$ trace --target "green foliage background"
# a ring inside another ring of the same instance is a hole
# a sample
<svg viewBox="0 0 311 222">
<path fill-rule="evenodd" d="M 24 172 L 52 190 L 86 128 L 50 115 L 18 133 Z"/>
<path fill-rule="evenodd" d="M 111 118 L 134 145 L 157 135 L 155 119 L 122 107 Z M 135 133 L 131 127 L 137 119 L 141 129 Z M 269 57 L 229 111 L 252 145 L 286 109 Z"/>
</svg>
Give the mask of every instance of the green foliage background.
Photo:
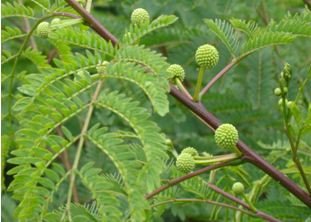
<svg viewBox="0 0 311 222">
<path fill-rule="evenodd" d="M 79 30 L 87 30 L 86 26 L 53 32 L 48 40 L 35 37 L 39 50 L 26 49 L 17 65 L 15 73 L 18 77 L 14 84 L 14 103 L 24 97 L 30 98 L 34 93 L 29 86 L 29 74 L 38 73 L 49 74 L 45 70 L 54 66 L 69 72 L 84 67 L 91 67 L 94 71 L 97 64 L 103 60 L 111 60 L 117 54 L 120 61 L 108 68 L 108 76 L 113 77 L 104 83 L 105 87 L 118 91 L 122 95 L 110 93 L 104 94 L 98 105 L 109 109 L 95 109 L 85 148 L 82 152 L 77 184 L 81 205 L 72 205 L 72 214 L 85 217 L 89 216 L 88 222 L 99 218 L 98 210 L 91 198 L 97 198 L 104 203 L 124 204 L 106 213 L 107 218 L 118 218 L 123 211 L 129 214 L 129 207 L 134 219 L 144 217 L 151 221 L 231 221 L 235 213 L 226 209 L 203 203 L 169 204 L 143 216 L 147 203 L 141 201 L 145 193 L 141 193 L 139 186 L 147 186 L 149 192 L 160 184 L 158 180 L 152 181 L 153 175 L 140 174 L 141 178 L 148 178 L 146 184 L 126 184 L 126 177 L 129 182 L 141 166 L 136 160 L 143 162 L 147 159 L 155 175 L 161 174 L 162 181 L 180 175 L 172 164 L 176 158 L 169 152 L 161 154 L 166 165 L 162 165 L 156 160 L 148 160 L 156 151 L 144 157 L 140 152 L 143 146 L 137 140 L 137 133 L 141 142 L 147 144 L 158 143 L 158 149 L 169 150 L 164 141 L 170 138 L 178 154 L 185 146 L 194 146 L 201 152 L 208 152 L 214 155 L 223 154 L 215 145 L 212 132 L 185 108 L 173 98 L 169 97 L 169 113 L 166 109 L 166 94 L 168 87 L 164 71 L 168 64 L 178 63 L 186 69 L 186 87 L 193 93 L 197 75 L 197 69 L 194 59 L 194 54 L 197 47 L 206 43 L 215 45 L 220 53 L 220 63 L 205 74 L 205 84 L 231 60 L 232 54 L 211 29 L 207 19 L 220 19 L 228 21 L 233 18 L 256 22 L 259 26 L 264 27 L 273 21 L 277 23 L 290 14 L 301 13 L 306 9 L 302 0 L 291 0 L 245 1 L 241 0 L 203 1 L 174 1 L 168 0 L 114 1 L 94 0 L 92 14 L 112 33 L 120 40 L 130 24 L 129 17 L 134 8 L 143 7 L 150 13 L 151 18 L 156 18 L 162 14 L 175 15 L 180 19 L 168 28 L 159 30 L 142 38 L 139 43 L 145 47 L 127 46 L 117 52 L 110 44 L 100 43 L 100 38 L 92 31 L 86 36 L 79 35 Z M 289 99 L 294 99 L 302 82 L 310 75 L 311 47 L 310 34 L 310 27 L 300 31 L 297 27 L 293 32 L 299 37 L 289 44 L 265 48 L 250 55 L 231 70 L 203 98 L 203 102 L 208 109 L 224 122 L 228 122 L 237 126 L 242 139 L 257 152 L 286 173 L 299 184 L 304 186 L 292 163 L 288 141 L 284 133 L 281 113 L 278 108 L 278 99 L 273 93 L 273 89 L 278 86 L 277 78 L 283 68 L 284 62 L 291 64 L 293 76 L 289 90 Z M 9 122 L 7 118 L 8 109 L 13 105 L 8 99 L 8 81 L 14 60 L 9 58 L 19 50 L 25 32 L 19 30 L 23 23 L 22 17 L 5 18 L 9 11 L 2 11 L 2 49 L 2 163 L 3 167 L 2 214 L 2 221 L 18 221 L 12 214 L 18 203 L 12 197 L 14 188 L 6 190 L 13 179 L 14 164 L 21 164 L 21 159 L 13 159 L 14 155 L 27 155 L 17 151 L 17 143 L 12 136 L 22 128 L 30 128 L 27 121 L 19 122 L 36 113 L 35 107 L 31 107 L 26 111 L 24 103 L 31 103 L 28 99 L 14 106 L 14 121 Z M 310 221 L 310 210 L 272 180 L 268 180 L 256 203 L 257 208 L 285 221 Z M 238 180 L 244 183 L 248 193 L 254 185 L 254 181 L 262 179 L 265 174 L 247 163 L 246 165 L 222 169 L 217 172 L 217 185 L 229 192 L 234 181 Z M 193 197 L 208 198 L 223 201 L 222 197 L 203 187 L 201 181 L 209 179 L 206 175 L 186 181 L 176 188 L 170 189 L 157 197 L 154 203 L 174 197 Z M 70 93 L 73 98 L 78 91 L 80 100 L 84 103 L 89 99 L 96 82 L 100 77 L 81 72 L 81 77 L 69 78 L 67 84 L 75 90 L 60 96 L 59 101 L 65 100 Z M 69 188 L 66 180 L 56 188 L 57 180 L 51 187 L 51 202 L 47 207 L 49 213 L 44 216 L 45 221 L 57 221 L 64 210 L 65 194 Z M 62 141 L 57 140 L 61 146 L 75 147 L 77 142 L 75 138 L 79 133 L 86 111 L 69 119 L 62 129 L 66 139 Z M 148 61 L 159 74 L 154 79 L 140 76 L 139 68 L 133 65 L 123 65 L 122 59 L 138 56 L 138 52 L 155 60 Z M 12 14 L 21 14 L 36 17 L 44 16 L 45 12 L 40 6 L 48 5 L 48 0 L 26 1 L 24 6 L 33 8 L 32 12 L 18 11 L 17 6 Z M 300 152 L 309 179 L 311 172 L 310 163 L 311 139 L 310 134 L 303 135 Z M 119 200 L 115 200 L 111 194 L 96 193 L 93 180 L 121 195 Z M 51 66 L 45 62 L 51 51 L 56 48 L 60 54 Z M 55 161 L 51 171 L 60 173 L 57 177 L 65 176 L 65 172 L 60 161 Z M 303 94 L 305 100 L 304 113 L 311 99 L 311 88 L 309 82 Z M 134 103 L 129 108 L 138 105 L 133 101 L 139 101 L 144 110 L 136 109 L 128 110 L 120 104 Z M 138 87 L 147 81 L 162 83 L 158 88 Z M 239 32 L 236 36 L 234 45 L 241 44 L 246 38 Z M 154 141 L 148 137 L 148 133 L 142 127 L 147 125 L 155 135 Z M 114 114 L 114 110 L 130 118 L 128 122 Z M 116 155 L 111 147 L 117 149 L 127 157 L 126 162 L 120 155 Z M 68 149 L 70 160 L 74 159 L 76 149 Z M 261 221 L 252 217 L 245 216 L 245 221 Z M 51 1 L 56 5 L 62 5 L 64 1 Z M 147 101 L 143 91 L 147 92 L 151 103 Z M 135 134 L 130 130 L 131 122 L 135 127 Z M 310 10 L 305 21 L 311 22 Z M 78 44 L 72 44 L 74 35 L 78 36 L 76 40 Z M 49 187 L 48 181 L 40 181 L 43 185 Z M 130 188 L 136 186 L 137 190 L 129 193 Z M 11 36 L 21 36 L 16 39 L 8 40 Z M 128 75 L 121 74 L 122 70 L 128 70 Z M 51 101 L 51 107 L 60 105 Z M 91 44 L 94 43 L 96 50 L 92 51 Z M 140 118 L 151 122 L 138 122 Z M 15 198 L 22 194 L 18 192 L 14 194 Z M 118 79 L 130 80 L 119 83 Z M 150 52 L 146 48 L 154 50 L 158 53 Z M 168 57 L 166 61 L 159 54 Z M 3 5 L 12 1 L 2 1 Z M 134 78 L 136 85 L 130 83 Z M 122 198 L 130 198 L 122 202 Z M 30 19 L 32 26 L 35 21 Z M 73 10 L 66 8 L 72 14 Z M 10 30 L 15 26 L 20 28 Z M 124 144 L 130 144 L 128 149 Z M 31 126 L 35 127 L 35 120 Z M 115 185 L 112 189 L 109 184 Z M 87 47 L 82 47 L 84 42 Z M 153 125 L 153 120 L 158 126 Z"/>
</svg>

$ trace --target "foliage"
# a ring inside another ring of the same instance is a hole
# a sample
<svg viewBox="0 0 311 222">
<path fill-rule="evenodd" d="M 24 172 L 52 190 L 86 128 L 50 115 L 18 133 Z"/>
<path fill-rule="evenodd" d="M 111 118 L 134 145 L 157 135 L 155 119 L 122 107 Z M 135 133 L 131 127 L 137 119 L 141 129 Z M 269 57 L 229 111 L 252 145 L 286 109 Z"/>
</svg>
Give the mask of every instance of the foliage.
<svg viewBox="0 0 311 222">
<path fill-rule="evenodd" d="M 166 70 L 173 63 L 182 65 L 186 71 L 184 84 L 192 93 L 196 80 L 195 49 L 204 43 L 214 44 L 219 51 L 220 63 L 206 74 L 205 84 L 230 61 L 236 65 L 227 74 L 225 80 L 221 79 L 202 98 L 202 103 L 222 121 L 236 125 L 242 139 L 300 186 L 305 187 L 300 172 L 291 157 L 296 150 L 307 177 L 311 178 L 310 134 L 311 124 L 310 87 L 311 69 L 307 49 L 310 45 L 311 29 L 311 14 L 301 3 L 294 7 L 288 3 L 283 3 L 283 14 L 277 14 L 270 22 L 268 14 L 280 11 L 276 3 L 262 1 L 245 4 L 239 0 L 232 8 L 231 1 L 209 1 L 209 6 L 203 1 L 192 3 L 180 1 L 175 5 L 170 1 L 93 1 L 92 13 L 120 40 L 117 46 L 101 37 L 85 22 L 75 18 L 80 15 L 63 1 L 55 0 L 2 1 L 2 145 L 2 220 L 7 221 L 62 221 L 231 221 L 233 217 L 240 218 L 242 213 L 212 202 L 236 205 L 206 186 L 207 182 L 213 183 L 230 194 L 233 182 L 240 181 L 245 185 L 246 195 L 257 208 L 285 221 L 303 221 L 308 219 L 309 209 L 254 166 L 244 165 L 235 165 L 215 170 L 189 179 L 167 189 L 149 200 L 146 196 L 169 180 L 183 176 L 174 166 L 177 155 L 185 146 L 195 147 L 204 158 L 210 154 L 216 157 L 225 151 L 217 148 L 212 135 L 205 127 L 177 102 L 168 96 L 172 82 Z M 292 66 L 292 76 L 285 99 L 293 101 L 292 106 L 280 108 L 272 90 L 280 84 L 278 79 L 285 60 Z M 130 24 L 131 9 L 142 7 L 150 12 L 151 24 L 138 25 Z M 45 40 L 36 34 L 36 26 L 43 21 L 49 21 L 58 16 L 63 24 L 53 26 Z M 242 212 L 243 219 L 258 222 L 258 218 Z M 289 133 L 287 137 L 283 130 L 284 121 Z M 293 211 L 287 211 L 288 206 L 293 206 Z M 298 144 L 293 148 L 291 140 Z M 284 16 L 288 9 L 292 12 Z"/>
</svg>

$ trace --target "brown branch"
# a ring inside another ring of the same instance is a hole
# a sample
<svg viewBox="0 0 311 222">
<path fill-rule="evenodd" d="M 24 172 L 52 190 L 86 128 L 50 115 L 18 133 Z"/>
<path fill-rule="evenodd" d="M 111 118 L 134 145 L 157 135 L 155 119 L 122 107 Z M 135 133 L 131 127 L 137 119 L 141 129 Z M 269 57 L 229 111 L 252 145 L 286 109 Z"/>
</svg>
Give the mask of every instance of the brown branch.
<svg viewBox="0 0 311 222">
<path fill-rule="evenodd" d="M 243 141 L 239 140 L 237 146 L 241 152 L 244 156 L 245 160 L 251 163 L 266 173 L 279 183 L 303 202 L 308 206 L 311 207 L 311 197 L 302 189 L 286 176 L 279 171 L 248 147 Z M 203 105 L 194 102 L 190 100 L 178 90 L 172 87 L 171 88 L 171 94 L 184 105 L 197 115 L 205 122 L 214 129 L 218 127 L 220 123 L 218 119 L 212 114 L 207 111 Z"/>
<path fill-rule="evenodd" d="M 74 0 L 66 0 L 67 3 L 82 16 L 83 19 L 88 23 L 91 28 L 101 36 L 108 41 L 112 41 L 111 42 L 114 46 L 118 41 L 116 37 L 115 37 L 102 25 L 85 9 L 78 3 Z"/>
<path fill-rule="evenodd" d="M 311 197 L 302 189 L 292 181 L 286 176 L 279 171 L 257 154 L 253 151 L 244 143 L 240 140 L 237 145 L 240 150 L 243 154 L 246 160 L 254 165 L 272 177 L 276 181 L 278 182 L 290 192 L 308 206 L 311 207 Z M 171 87 L 171 95 L 173 96 L 184 105 L 187 107 L 208 125 L 215 129 L 219 126 L 220 121 L 213 115 L 206 110 L 202 104 L 194 102 L 188 98 L 174 87 Z M 76 1 L 72 0 L 66 0 L 66 2 L 72 6 L 97 33 L 105 39 L 112 42 L 112 44 L 117 44 L 117 39 L 102 26 L 98 21 L 79 5 Z"/>
</svg>

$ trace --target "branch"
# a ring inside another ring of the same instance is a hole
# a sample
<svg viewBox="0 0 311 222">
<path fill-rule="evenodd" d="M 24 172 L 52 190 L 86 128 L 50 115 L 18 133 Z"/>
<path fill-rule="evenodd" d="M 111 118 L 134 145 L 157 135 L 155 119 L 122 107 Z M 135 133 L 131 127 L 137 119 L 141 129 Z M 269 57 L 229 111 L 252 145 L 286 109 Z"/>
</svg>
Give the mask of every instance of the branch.
<svg viewBox="0 0 311 222">
<path fill-rule="evenodd" d="M 270 215 L 258 210 L 257 210 L 254 212 L 253 210 L 250 206 L 243 201 L 236 197 L 224 191 L 218 187 L 213 184 L 209 183 L 206 183 L 207 186 L 211 189 L 220 194 L 228 199 L 229 199 L 239 204 L 243 207 L 247 209 L 248 210 L 252 211 L 256 214 L 255 215 L 268 221 L 273 222 L 280 222 L 279 220 L 275 218 Z"/>
<path fill-rule="evenodd" d="M 90 27 L 102 37 L 108 41 L 110 41 L 114 46 L 118 41 L 116 37 L 115 37 L 102 25 L 85 9 L 78 3 L 74 0 L 65 0 L 69 5 L 81 15 L 84 20 L 88 23 Z"/>
<path fill-rule="evenodd" d="M 238 61 L 239 60 L 233 59 L 230 63 L 223 68 L 219 73 L 215 75 L 201 91 L 200 93 L 200 97 L 202 97 L 214 84 L 215 83 L 233 67 Z"/>
<path fill-rule="evenodd" d="M 74 161 L 71 172 L 70 179 L 69 188 L 67 198 L 66 206 L 66 210 L 63 215 L 62 220 L 66 215 L 66 211 L 68 214 L 69 218 L 68 218 L 70 222 L 72 221 L 70 210 L 70 205 L 75 184 L 76 171 L 78 167 L 80 160 L 81 155 L 83 146 L 85 141 L 85 135 L 87 132 L 90 123 L 94 108 L 94 103 L 97 99 L 100 93 L 100 92 L 103 82 L 100 80 L 97 84 L 97 86 L 94 93 L 93 93 L 89 108 L 88 109 L 86 117 L 81 130 L 80 138 Z"/>
<path fill-rule="evenodd" d="M 240 140 L 237 145 L 240 150 L 244 155 L 246 160 L 265 172 L 278 182 L 290 192 L 308 206 L 311 207 L 311 196 L 302 189 L 287 177 L 258 155 L 253 151 L 244 143 Z M 202 104 L 194 102 L 174 87 L 171 87 L 171 95 L 173 96 L 184 105 L 187 107 L 204 122 L 215 130 L 219 125 L 219 120 L 213 115 L 206 110 Z M 73 0 L 66 0 L 66 2 L 74 7 L 74 8 L 95 31 L 106 40 L 111 41 L 114 46 L 117 42 L 117 39 L 104 28 L 98 21 L 79 5 Z M 109 35 L 106 34 L 109 33 Z"/>
<path fill-rule="evenodd" d="M 245 160 L 251 163 L 266 173 L 279 183 L 294 195 L 308 206 L 311 207 L 311 197 L 302 189 L 286 176 L 279 171 L 248 147 L 243 141 L 239 140 L 237 146 L 241 152 L 244 156 Z M 202 120 L 214 129 L 216 129 L 220 124 L 218 119 L 212 114 L 208 112 L 202 104 L 196 103 L 190 100 L 184 95 L 173 87 L 171 87 L 171 94 L 184 105 L 190 109 L 194 113 Z"/>
<path fill-rule="evenodd" d="M 236 207 L 228 204 L 215 201 L 207 199 L 203 199 L 185 198 L 179 198 L 177 199 L 171 199 L 157 203 L 153 205 L 151 205 L 151 209 L 152 208 L 166 204 L 171 203 L 177 203 L 175 202 L 184 203 L 191 202 L 191 203 L 195 202 L 204 203 L 208 203 L 213 205 L 220 206 L 226 208 L 232 209 L 236 211 L 239 211 L 243 213 L 247 214 L 251 216 L 256 217 L 256 214 L 252 212 L 245 210 L 241 208 Z"/>
<path fill-rule="evenodd" d="M 181 182 L 191 178 L 212 170 L 226 166 L 231 165 L 233 161 L 231 160 L 229 161 L 223 162 L 208 166 L 195 171 L 182 176 L 171 180 L 166 184 L 158 188 L 145 196 L 146 199 L 150 199 L 154 196 L 167 189 Z"/>
<path fill-rule="evenodd" d="M 62 162 L 64 165 L 67 171 L 70 172 L 72 168 L 72 166 L 71 162 L 69 158 L 68 151 L 66 150 L 64 150 L 60 155 L 59 157 Z M 73 190 L 73 200 L 78 203 L 79 201 L 78 191 L 77 190 L 76 185 L 74 185 Z M 62 131 L 60 126 L 59 125 L 56 129 L 57 134 L 62 137 L 64 137 L 64 135 Z"/>
</svg>

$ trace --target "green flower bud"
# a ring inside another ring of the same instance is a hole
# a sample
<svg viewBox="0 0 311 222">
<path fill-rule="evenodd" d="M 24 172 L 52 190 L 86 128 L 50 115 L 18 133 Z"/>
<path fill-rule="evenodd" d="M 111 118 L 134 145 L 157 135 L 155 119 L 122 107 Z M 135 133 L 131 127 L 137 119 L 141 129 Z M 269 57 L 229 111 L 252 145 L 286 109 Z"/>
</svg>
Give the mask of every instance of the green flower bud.
<svg viewBox="0 0 311 222">
<path fill-rule="evenodd" d="M 233 184 L 232 189 L 233 191 L 236 195 L 243 194 L 245 189 L 243 184 L 241 182 L 237 182 Z"/>
<path fill-rule="evenodd" d="M 52 27 L 53 26 L 58 25 L 61 21 L 62 20 L 58 18 L 54 18 L 51 22 Z"/>
<path fill-rule="evenodd" d="M 284 78 L 288 81 L 291 77 L 292 73 L 290 65 L 287 63 L 285 63 L 283 71 Z"/>
<path fill-rule="evenodd" d="M 177 157 L 176 164 L 177 169 L 181 171 L 181 172 L 188 173 L 192 171 L 195 167 L 195 162 L 192 156 L 188 153 L 182 153 Z"/>
<path fill-rule="evenodd" d="M 150 18 L 149 14 L 145 9 L 141 8 L 138 8 L 134 10 L 131 15 L 131 20 L 132 24 L 137 25 L 144 25 L 149 24 L 150 20 Z"/>
<path fill-rule="evenodd" d="M 199 155 L 196 149 L 192 147 L 186 147 L 188 148 L 184 148 L 182 151 L 182 155 L 184 153 L 190 154 L 192 156 L 198 156 Z"/>
<path fill-rule="evenodd" d="M 181 66 L 177 64 L 173 64 L 168 67 L 167 71 L 170 75 L 171 78 L 177 78 L 182 82 L 184 80 L 185 76 L 185 72 L 182 66 Z"/>
<path fill-rule="evenodd" d="M 294 108 L 295 104 L 295 102 L 293 101 L 287 101 L 286 106 L 290 109 Z"/>
<path fill-rule="evenodd" d="M 274 93 L 276 96 L 280 96 L 282 93 L 281 89 L 279 88 L 275 88 Z"/>
<path fill-rule="evenodd" d="M 97 65 L 96 68 L 97 72 L 100 73 L 104 73 L 106 70 L 109 63 L 108 61 L 103 61 L 102 63 Z"/>
<path fill-rule="evenodd" d="M 50 29 L 50 24 L 47 22 L 41 22 L 37 27 L 37 33 L 39 36 L 44 38 L 48 36 Z"/>
<path fill-rule="evenodd" d="M 214 46 L 207 44 L 200 46 L 197 50 L 195 55 L 195 59 L 198 65 L 206 68 L 207 69 L 211 69 L 218 63 L 219 59 L 219 54 L 217 50 Z"/>
<path fill-rule="evenodd" d="M 239 138 L 238 137 L 238 132 L 235 127 L 231 124 L 222 124 L 216 129 L 214 138 L 216 143 L 219 147 L 227 149 L 234 148 L 235 148 Z"/>
</svg>

